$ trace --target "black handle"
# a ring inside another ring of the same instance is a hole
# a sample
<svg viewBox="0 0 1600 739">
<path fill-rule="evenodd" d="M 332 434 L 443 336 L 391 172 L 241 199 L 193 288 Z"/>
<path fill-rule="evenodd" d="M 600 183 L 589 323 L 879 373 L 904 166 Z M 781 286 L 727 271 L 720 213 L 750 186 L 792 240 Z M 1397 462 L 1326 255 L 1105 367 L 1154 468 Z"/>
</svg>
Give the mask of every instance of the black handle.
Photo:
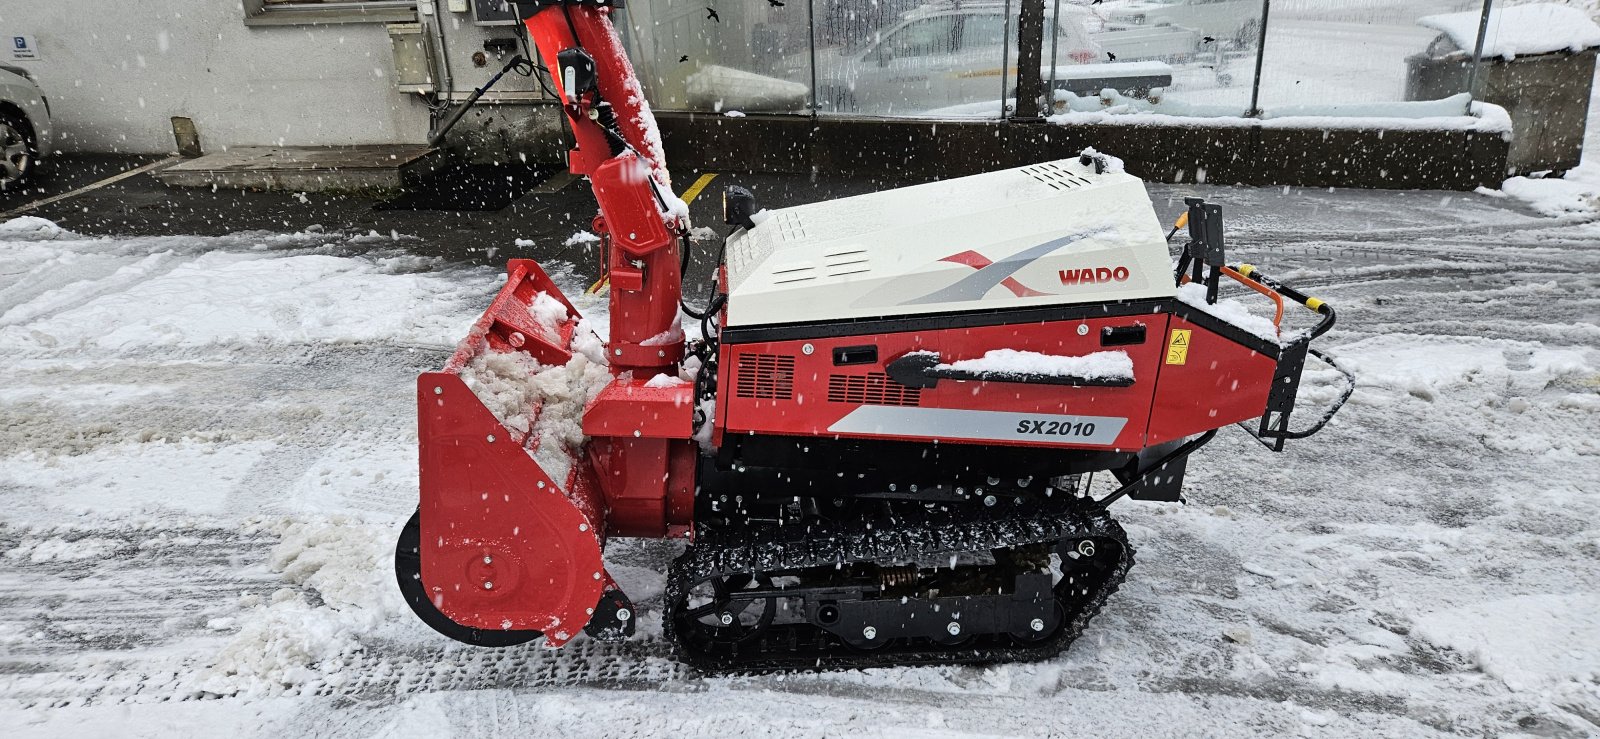
<svg viewBox="0 0 1600 739">
<path fill-rule="evenodd" d="M 978 372 L 941 367 L 941 357 L 934 351 L 918 351 L 906 354 L 888 363 L 885 367 L 886 374 L 897 383 L 910 387 L 921 388 L 934 388 L 942 379 L 957 380 L 972 380 L 984 382 L 1070 386 L 1105 387 L 1125 387 L 1133 385 L 1133 379 L 1128 377 L 1087 377 L 1074 375 L 1040 374 L 996 371 Z"/>
<path fill-rule="evenodd" d="M 1263 274 L 1252 265 L 1242 264 L 1235 270 L 1249 279 L 1269 288 L 1319 314 L 1322 318 L 1309 334 L 1309 338 L 1315 338 L 1324 334 L 1333 327 L 1336 321 L 1336 315 L 1334 309 L 1324 301 L 1308 295 Z"/>
</svg>

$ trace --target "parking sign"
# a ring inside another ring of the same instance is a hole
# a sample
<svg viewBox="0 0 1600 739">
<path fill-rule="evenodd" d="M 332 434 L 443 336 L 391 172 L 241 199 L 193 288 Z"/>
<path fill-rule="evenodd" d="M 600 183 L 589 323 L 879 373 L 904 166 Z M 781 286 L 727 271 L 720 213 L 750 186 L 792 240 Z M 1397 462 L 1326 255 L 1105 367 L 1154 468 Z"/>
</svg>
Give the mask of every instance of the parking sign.
<svg viewBox="0 0 1600 739">
<path fill-rule="evenodd" d="M 11 60 L 39 60 L 38 48 L 33 36 L 29 35 L 10 35 L 11 42 L 8 46 Z"/>
</svg>

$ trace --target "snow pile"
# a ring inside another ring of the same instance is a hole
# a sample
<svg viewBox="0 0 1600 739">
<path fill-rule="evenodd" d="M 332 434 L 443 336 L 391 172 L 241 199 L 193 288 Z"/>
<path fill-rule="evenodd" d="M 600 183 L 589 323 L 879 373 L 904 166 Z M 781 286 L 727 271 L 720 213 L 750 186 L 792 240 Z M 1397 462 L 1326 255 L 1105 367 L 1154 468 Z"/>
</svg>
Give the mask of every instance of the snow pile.
<svg viewBox="0 0 1600 739">
<path fill-rule="evenodd" d="M 1558 4 L 1537 3 L 1525 5 L 1492 9 L 1489 16 L 1481 59 L 1499 57 L 1509 60 L 1516 57 L 1565 51 L 1576 52 L 1600 46 L 1600 28 L 1583 10 Z M 1474 11 L 1425 16 L 1417 20 L 1420 25 L 1442 32 L 1464 54 L 1470 56 L 1475 48 L 1482 17 L 1480 11 Z"/>
<path fill-rule="evenodd" d="M 551 337 L 559 336 L 559 326 L 568 319 L 570 313 L 566 305 L 559 299 L 544 291 L 538 291 L 528 309 L 529 314 L 542 329 Z"/>
<path fill-rule="evenodd" d="M 1134 368 L 1132 360 L 1125 351 L 1101 351 L 1079 356 L 1049 355 L 1036 352 L 1010 349 L 998 349 L 986 352 L 983 357 L 938 364 L 935 369 L 1001 375 L 1021 375 L 1082 378 L 1088 380 L 1134 380 Z"/>
<path fill-rule="evenodd" d="M 662 373 L 658 373 L 645 382 L 644 386 L 650 388 L 669 388 L 683 386 L 689 384 L 689 381 L 682 378 Z"/>
<path fill-rule="evenodd" d="M 479 399 L 512 434 L 512 441 L 521 444 L 557 485 L 565 486 L 574 461 L 580 453 L 585 439 L 582 429 L 582 413 L 587 404 L 610 380 L 609 370 L 604 361 L 603 349 L 596 353 L 594 341 L 575 342 L 577 350 L 566 364 L 557 366 L 544 366 L 525 353 L 487 351 L 473 358 L 460 373 L 461 378 Z M 574 337 L 591 337 L 595 332 L 588 322 L 580 320 Z"/>
<path fill-rule="evenodd" d="M 591 243 L 595 243 L 600 241 L 600 237 L 594 233 L 584 230 L 576 232 L 563 242 L 563 246 L 570 247 Z"/>
<path fill-rule="evenodd" d="M 1563 216 L 1592 217 L 1600 215 L 1600 165 L 1587 162 L 1567 172 L 1563 178 L 1534 178 L 1519 176 L 1505 180 L 1498 191 L 1480 187 L 1478 193 L 1494 196 L 1508 196 L 1524 202 L 1535 211 L 1546 216 Z"/>
<path fill-rule="evenodd" d="M 1206 288 L 1203 284 L 1190 282 L 1178 287 L 1177 296 L 1184 304 L 1198 309 L 1256 336 L 1277 343 L 1281 342 L 1278 332 L 1271 319 L 1254 314 L 1242 301 L 1232 298 L 1219 298 L 1215 304 L 1211 304 L 1206 301 Z"/>
<path fill-rule="evenodd" d="M 0 223 L 0 238 L 9 241 L 30 241 L 54 239 L 66 233 L 63 229 L 47 219 L 31 216 L 22 216 Z"/>
<path fill-rule="evenodd" d="M 238 630 L 199 677 L 199 689 L 219 695 L 252 695 L 297 694 L 340 683 L 364 651 L 360 638 L 407 611 L 392 581 L 392 527 L 360 523 L 340 516 L 319 522 L 283 521 L 275 526 L 282 539 L 270 554 L 268 565 L 287 584 L 264 599 L 247 595 L 240 604 L 246 609 L 239 617 L 215 620 L 216 628 L 227 629 L 238 623 Z"/>
<path fill-rule="evenodd" d="M 361 651 L 358 639 L 359 625 L 328 617 L 329 611 L 313 604 L 302 595 L 285 587 L 273 593 L 269 604 L 250 614 L 248 622 L 219 653 L 200 678 L 199 687 L 205 692 L 222 696 L 294 694 L 337 680 L 339 673 L 351 666 Z"/>
</svg>

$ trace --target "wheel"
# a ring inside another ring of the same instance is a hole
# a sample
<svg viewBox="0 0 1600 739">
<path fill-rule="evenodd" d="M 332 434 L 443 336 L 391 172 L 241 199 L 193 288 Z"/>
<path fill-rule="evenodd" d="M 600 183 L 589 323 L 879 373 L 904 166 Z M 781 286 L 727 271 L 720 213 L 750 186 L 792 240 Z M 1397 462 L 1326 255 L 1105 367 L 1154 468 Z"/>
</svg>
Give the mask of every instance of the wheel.
<svg viewBox="0 0 1600 739">
<path fill-rule="evenodd" d="M 441 634 L 461 642 L 481 647 L 505 647 L 526 643 L 542 636 L 541 632 L 533 630 L 487 630 L 468 627 L 456 623 L 436 608 L 421 580 L 420 529 L 420 512 L 416 512 L 408 521 L 402 530 L 397 542 L 395 556 L 395 571 L 399 588 L 408 605 L 423 622 Z"/>
<path fill-rule="evenodd" d="M 0 191 L 14 190 L 25 182 L 39 156 L 33 140 L 32 130 L 25 119 L 13 114 L 0 112 Z"/>
<path fill-rule="evenodd" d="M 756 636 L 774 621 L 776 613 L 777 601 L 768 597 L 759 603 L 745 600 L 742 605 L 732 605 L 732 594 L 737 591 L 756 589 L 772 589 L 772 579 L 760 573 L 741 573 L 726 578 L 712 577 L 698 583 L 690 589 L 679 611 L 670 616 L 677 621 L 679 630 L 686 634 L 693 634 L 697 642 L 728 645 L 744 642 Z"/>
</svg>

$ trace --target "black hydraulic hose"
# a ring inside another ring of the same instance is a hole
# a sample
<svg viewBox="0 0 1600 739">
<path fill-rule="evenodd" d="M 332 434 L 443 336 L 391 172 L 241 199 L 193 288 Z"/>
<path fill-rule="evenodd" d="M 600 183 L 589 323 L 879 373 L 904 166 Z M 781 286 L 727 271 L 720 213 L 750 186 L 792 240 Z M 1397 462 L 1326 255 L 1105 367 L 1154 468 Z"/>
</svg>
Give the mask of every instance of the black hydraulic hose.
<svg viewBox="0 0 1600 739">
<path fill-rule="evenodd" d="M 1218 429 L 1211 429 L 1200 436 L 1185 443 L 1172 451 L 1153 464 L 1141 475 L 1096 502 L 1097 506 L 1103 510 L 1111 504 L 1125 495 L 1151 475 L 1160 471 L 1167 465 L 1190 454 L 1206 444 L 1216 435 Z"/>
<path fill-rule="evenodd" d="M 429 147 L 437 147 L 443 140 L 445 136 L 476 103 L 482 96 L 508 73 L 514 71 L 524 76 L 533 74 L 533 63 L 520 54 L 515 56 L 483 86 L 475 89 L 472 95 L 450 115 L 437 131 L 428 138 Z"/>
</svg>

